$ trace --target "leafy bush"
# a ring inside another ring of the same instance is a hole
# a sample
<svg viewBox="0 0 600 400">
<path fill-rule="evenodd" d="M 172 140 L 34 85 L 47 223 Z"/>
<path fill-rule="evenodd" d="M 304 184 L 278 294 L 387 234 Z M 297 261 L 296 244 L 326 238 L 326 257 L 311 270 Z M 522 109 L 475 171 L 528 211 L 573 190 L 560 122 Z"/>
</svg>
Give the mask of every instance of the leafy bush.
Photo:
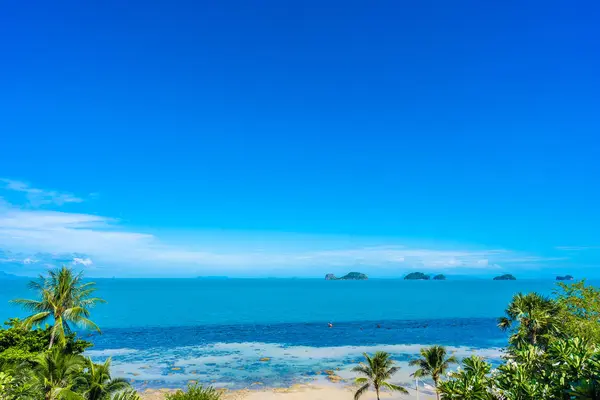
<svg viewBox="0 0 600 400">
<path fill-rule="evenodd" d="M 569 337 L 579 337 L 591 340 L 600 346 L 600 289 L 591 285 L 586 285 L 584 280 L 570 284 L 558 283 L 559 289 L 554 293 L 557 297 L 557 302 L 563 311 L 560 319 L 563 333 Z"/>
<path fill-rule="evenodd" d="M 135 390 L 131 389 L 116 394 L 112 396 L 111 400 L 141 400 L 140 396 L 139 395 Z"/>
<path fill-rule="evenodd" d="M 0 372 L 0 400 L 11 400 L 14 398 L 11 392 L 12 392 L 13 380 L 12 376 L 9 375 L 4 373 L 5 372 Z"/>
<path fill-rule="evenodd" d="M 534 293 L 516 295 L 506 311 L 507 316 L 499 319 L 499 327 L 512 330 L 512 334 L 506 352 L 504 363 L 494 370 L 481 359 L 473 357 L 463 361 L 464 370 L 449 374 L 449 378 L 440 384 L 439 389 L 442 399 L 513 400 L 535 399 L 546 400 L 600 400 L 600 327 L 600 290 L 580 282 L 572 284 L 559 284 L 560 290 L 554 299 L 544 298 Z"/>
<path fill-rule="evenodd" d="M 12 319 L 4 323 L 7 329 L 0 329 L 0 364 L 8 362 L 13 363 L 30 362 L 38 354 L 47 350 L 49 346 L 51 334 L 51 328 L 28 330 L 21 327 L 19 319 Z M 74 333 L 72 333 L 66 336 L 65 346 L 63 351 L 68 354 L 79 354 L 83 353 L 85 349 L 93 345 L 89 342 L 78 339 Z"/>
<path fill-rule="evenodd" d="M 178 391 L 172 394 L 167 394 L 165 398 L 168 400 L 219 400 L 221 397 L 221 392 L 218 391 L 211 387 L 204 387 L 201 385 L 196 384 L 192 385 L 188 385 L 187 391 L 178 390 Z"/>
</svg>

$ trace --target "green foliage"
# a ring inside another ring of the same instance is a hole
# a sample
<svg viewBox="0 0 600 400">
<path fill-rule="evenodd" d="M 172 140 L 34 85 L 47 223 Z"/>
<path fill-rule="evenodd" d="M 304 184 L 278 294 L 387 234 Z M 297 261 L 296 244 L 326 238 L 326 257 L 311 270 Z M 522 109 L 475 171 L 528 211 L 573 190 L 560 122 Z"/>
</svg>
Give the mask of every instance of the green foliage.
<svg viewBox="0 0 600 400">
<path fill-rule="evenodd" d="M 438 390 L 443 400 L 484 400 L 491 399 L 491 394 L 492 380 L 490 376 L 491 365 L 485 362 L 481 357 L 472 356 L 462 361 L 462 369 L 450 374 L 451 379 L 439 382 Z"/>
<path fill-rule="evenodd" d="M 409 365 L 418 367 L 414 374 L 417 377 L 422 377 L 431 376 L 437 389 L 440 377 L 445 374 L 450 365 L 457 362 L 457 359 L 453 356 L 448 355 L 444 346 L 432 346 L 428 348 L 422 348 L 420 352 L 421 358 L 409 361 Z"/>
<path fill-rule="evenodd" d="M 165 399 L 168 400 L 219 400 L 221 397 L 221 392 L 218 391 L 211 387 L 204 387 L 201 385 L 196 384 L 194 385 L 188 385 L 187 390 L 185 391 L 179 390 L 172 394 L 166 394 Z"/>
<path fill-rule="evenodd" d="M 92 343 L 77 339 L 76 334 L 71 331 L 71 324 L 99 330 L 89 319 L 89 309 L 102 300 L 90 296 L 95 292 L 94 283 L 83 283 L 81 274 L 74 274 L 71 269 L 64 267 L 54 271 L 50 271 L 47 277 L 40 276 L 38 281 L 30 283 L 30 287 L 38 292 L 39 300 L 14 300 L 35 313 L 23 321 L 12 319 L 5 323 L 7 329 L 0 329 L 0 400 L 140 400 L 139 396 L 124 379 L 112 378 L 110 374 L 110 358 L 102 364 L 96 364 L 81 355 Z M 54 325 L 43 328 L 31 329 L 35 325 L 39 326 L 46 321 L 52 321 Z M 57 339 L 57 346 L 53 345 Z"/>
<path fill-rule="evenodd" d="M 600 350 L 586 341 L 579 338 L 573 339 L 558 339 L 551 342 L 546 350 L 531 344 L 512 349 L 507 357 L 506 362 L 491 373 L 491 366 L 478 357 L 474 356 L 463 360 L 463 368 L 449 375 L 449 379 L 440 382 L 439 389 L 443 400 L 491 400 L 495 399 L 510 400 L 519 400 L 538 399 L 543 400 L 600 399 Z"/>
<path fill-rule="evenodd" d="M 85 389 L 83 392 L 86 400 L 106 400 L 111 399 L 113 395 L 131 388 L 129 384 L 125 379 L 119 378 L 112 378 L 110 374 L 110 358 L 106 360 L 104 364 L 94 364 L 88 357 L 85 362 L 86 373 L 82 375 Z"/>
<path fill-rule="evenodd" d="M 110 374 L 110 358 L 104 364 L 94 364 L 91 360 L 80 355 L 64 353 L 60 347 L 56 346 L 50 350 L 39 354 L 34 361 L 29 380 L 33 385 L 39 396 L 47 400 L 59 399 L 72 400 L 111 400 L 122 395 L 122 400 L 136 400 L 135 393 L 124 379 L 112 378 Z"/>
<path fill-rule="evenodd" d="M 23 327 L 28 328 L 45 324 L 48 320 L 53 320 L 49 349 L 53 344 L 57 339 L 63 347 L 67 337 L 71 332 L 71 324 L 100 332 L 99 327 L 89 319 L 90 315 L 89 309 L 105 300 L 92 296 L 96 289 L 93 282 L 84 283 L 82 273 L 75 274 L 72 269 L 65 267 L 47 272 L 48 276 L 40 276 L 38 280 L 30 282 L 29 287 L 39 295 L 38 300 L 18 299 L 11 301 L 34 313 L 23 321 Z"/>
<path fill-rule="evenodd" d="M 548 341 L 552 336 L 557 334 L 559 324 L 557 317 L 559 313 L 559 308 L 555 301 L 535 293 L 524 294 L 518 293 L 513 298 L 511 302 L 505 311 L 505 316 L 498 319 L 498 325 L 501 330 L 511 330 L 512 334 L 509 340 L 511 345 L 517 347 L 528 344 L 547 346 Z"/>
<path fill-rule="evenodd" d="M 498 393 L 508 400 L 518 400 L 527 398 L 544 399 L 568 399 L 577 395 L 581 396 L 587 391 L 594 388 L 592 382 L 597 382 L 600 377 L 600 349 L 588 341 L 578 338 L 572 339 L 558 339 L 551 342 L 546 351 L 531 345 L 513 351 L 506 363 L 499 367 L 496 377 L 496 384 Z"/>
<path fill-rule="evenodd" d="M 0 400 L 12 400 L 16 398 L 13 393 L 14 380 L 12 376 L 7 374 L 3 372 L 0 372 Z"/>
<path fill-rule="evenodd" d="M 558 283 L 558 289 L 555 293 L 558 305 L 562 308 L 559 318 L 564 335 L 570 337 L 579 337 L 592 340 L 595 344 L 600 344 L 600 289 L 590 285 L 586 285 L 584 280 L 570 284 Z"/>
<path fill-rule="evenodd" d="M 76 399 L 83 399 L 83 395 L 76 392 L 76 387 L 82 382 L 85 360 L 81 355 L 64 354 L 59 347 L 55 347 L 50 351 L 40 354 L 34 359 L 33 375 L 35 380 L 39 386 L 41 392 L 46 399 L 59 399 L 63 398 Z"/>
<path fill-rule="evenodd" d="M 464 370 L 449 374 L 448 379 L 440 382 L 439 389 L 443 399 L 510 400 L 600 400 L 600 344 L 598 338 L 600 318 L 600 290 L 581 282 L 570 284 L 560 283 L 554 301 L 534 293 L 516 295 L 506 310 L 506 316 L 498 320 L 500 328 L 511 330 L 510 345 L 506 350 L 505 362 L 494 371 L 480 359 L 471 358 L 463 361 Z"/>
<path fill-rule="evenodd" d="M 141 399 L 139 395 L 136 391 L 132 389 L 129 389 L 115 394 L 109 399 L 111 400 L 141 400 Z"/>
<path fill-rule="evenodd" d="M 5 323 L 7 329 L 0 329 L 0 365 L 7 363 L 15 363 L 28 362 L 32 360 L 40 353 L 47 350 L 51 340 L 52 328 L 28 330 L 24 328 L 18 319 L 11 319 Z M 63 352 L 70 354 L 81 354 L 87 348 L 93 345 L 86 341 L 78 339 L 74 333 L 65 336 Z"/>
<path fill-rule="evenodd" d="M 403 393 L 408 394 L 407 390 L 400 386 L 389 383 L 388 381 L 400 368 L 395 366 L 395 362 L 391 359 L 389 353 L 378 351 L 372 357 L 365 353 L 363 354 L 367 363 L 361 363 L 357 366 L 353 368 L 353 371 L 364 376 L 356 378 L 355 383 L 361 385 L 359 389 L 355 393 L 354 399 L 358 400 L 371 386 L 375 389 L 378 400 L 380 399 L 380 391 L 382 388 Z"/>
</svg>

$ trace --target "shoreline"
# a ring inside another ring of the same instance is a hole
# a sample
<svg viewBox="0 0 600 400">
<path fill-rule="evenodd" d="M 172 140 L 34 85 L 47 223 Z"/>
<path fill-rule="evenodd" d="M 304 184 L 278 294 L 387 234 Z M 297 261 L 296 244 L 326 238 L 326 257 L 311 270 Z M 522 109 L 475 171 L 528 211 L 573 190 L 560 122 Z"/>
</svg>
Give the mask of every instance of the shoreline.
<svg viewBox="0 0 600 400">
<path fill-rule="evenodd" d="M 223 390 L 222 400 L 347 400 L 352 399 L 356 386 L 348 384 L 295 384 L 285 388 L 272 388 L 268 387 L 252 388 L 237 390 Z M 165 394 L 174 393 L 177 389 L 148 389 L 140 393 L 142 400 L 165 400 Z M 414 389 L 409 389 L 409 394 L 382 392 L 380 398 L 394 400 L 408 399 L 412 400 L 418 398 Z M 419 388 L 419 400 L 431 400 L 435 399 L 435 395 L 431 388 Z M 375 393 L 372 391 L 364 394 L 361 400 L 372 400 L 376 398 Z"/>
<path fill-rule="evenodd" d="M 364 360 L 363 353 L 371 354 L 377 351 L 384 351 L 390 354 L 400 369 L 393 377 L 393 382 L 406 387 L 414 386 L 414 379 L 411 375 L 416 367 L 409 366 L 409 361 L 418 355 L 422 345 L 339 346 L 319 348 L 304 346 L 290 346 L 268 343 L 220 343 L 207 346 L 182 347 L 165 350 L 151 349 L 144 352 L 119 350 L 115 349 L 93 354 L 93 358 L 102 361 L 105 357 L 112 356 L 113 376 L 126 379 L 141 392 L 150 389 L 179 389 L 196 382 L 230 391 L 285 388 L 295 387 L 295 385 L 313 386 L 350 385 L 357 375 L 351 369 Z M 460 358 L 464 358 L 474 354 L 478 354 L 493 362 L 501 358 L 501 348 L 490 348 L 448 347 L 449 352 Z M 432 384 L 426 378 L 420 384 Z"/>
</svg>

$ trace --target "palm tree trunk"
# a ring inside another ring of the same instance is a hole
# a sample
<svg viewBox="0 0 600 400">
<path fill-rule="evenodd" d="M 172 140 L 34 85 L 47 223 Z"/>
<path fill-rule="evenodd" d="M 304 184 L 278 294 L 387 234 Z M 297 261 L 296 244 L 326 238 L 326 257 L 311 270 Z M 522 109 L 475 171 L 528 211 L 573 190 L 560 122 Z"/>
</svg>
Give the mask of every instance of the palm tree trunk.
<svg viewBox="0 0 600 400">
<path fill-rule="evenodd" d="M 54 334 L 52 331 L 51 334 L 49 346 L 48 348 L 51 349 L 54 343 L 54 338 L 55 340 Z"/>
<path fill-rule="evenodd" d="M 419 376 L 415 377 L 416 384 L 415 388 L 416 386 L 416 400 L 419 400 L 419 382 L 418 377 Z"/>
<path fill-rule="evenodd" d="M 438 384 L 439 378 L 438 376 L 432 376 L 434 383 L 436 395 L 437 400 L 440 400 L 440 396 L 438 388 Z"/>
<path fill-rule="evenodd" d="M 380 397 L 379 388 L 380 387 L 376 386 L 375 387 L 376 392 L 377 400 L 380 400 Z"/>
</svg>

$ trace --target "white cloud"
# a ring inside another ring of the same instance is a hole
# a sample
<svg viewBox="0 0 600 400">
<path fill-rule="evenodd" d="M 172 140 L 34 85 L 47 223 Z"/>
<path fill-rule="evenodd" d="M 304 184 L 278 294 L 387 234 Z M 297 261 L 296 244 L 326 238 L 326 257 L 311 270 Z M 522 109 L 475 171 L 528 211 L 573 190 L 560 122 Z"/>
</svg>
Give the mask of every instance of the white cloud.
<svg viewBox="0 0 600 400">
<path fill-rule="evenodd" d="M 72 257 L 72 263 L 86 266 L 115 264 L 141 268 L 158 267 L 194 271 L 199 267 L 220 267 L 240 271 L 250 271 L 254 268 L 261 267 L 284 272 L 289 267 L 317 268 L 319 272 L 328 267 L 364 266 L 399 270 L 413 268 L 425 270 L 449 270 L 457 268 L 468 268 L 485 270 L 518 260 L 543 261 L 540 257 L 517 257 L 514 253 L 504 250 L 446 250 L 424 247 L 409 247 L 397 244 L 384 246 L 356 246 L 349 248 L 336 248 L 325 250 L 283 250 L 278 242 L 268 246 L 261 244 L 260 249 L 235 247 L 227 244 L 227 239 L 223 239 L 217 251 L 212 244 L 188 246 L 166 243 L 152 234 L 123 230 L 116 220 L 95 215 L 9 208 L 0 211 L 0 248 L 23 254 L 41 253 L 52 254 L 77 254 L 82 256 Z M 22 261 L 31 264 L 36 258 L 29 256 Z M 68 256 L 54 257 L 61 260 Z"/>
<path fill-rule="evenodd" d="M 596 250 L 600 249 L 600 246 L 560 246 L 556 247 L 557 250 L 568 251 L 579 251 L 592 250 Z"/>
<path fill-rule="evenodd" d="M 271 272 L 278 271 L 284 276 L 289 269 L 301 269 L 308 274 L 321 274 L 330 269 L 355 267 L 374 268 L 399 274 L 404 271 L 417 268 L 424 271 L 445 271 L 455 269 L 471 269 L 488 270 L 505 268 L 520 262 L 541 263 L 550 259 L 498 249 L 493 250 L 449 249 L 431 246 L 409 246 L 398 242 L 386 245 L 360 244 L 360 240 L 354 239 L 352 244 L 325 238 L 305 238 L 292 243 L 288 239 L 281 241 L 274 239 L 248 245 L 242 245 L 226 236 L 210 240 L 194 240 L 192 245 L 186 244 L 181 241 L 167 241 L 152 234 L 127 229 L 116 219 L 96 215 L 20 208 L 5 202 L 0 204 L 0 250 L 11 254 L 6 260 L 20 260 L 21 265 L 46 265 L 54 263 L 69 263 L 88 267 L 126 270 L 133 274 L 174 271 L 193 274 L 205 267 L 249 274 L 262 268 Z M 300 243 L 304 245 L 303 250 L 293 246 Z M 188 237 L 183 238 L 185 243 L 190 242 Z M 13 183 L 13 188 L 22 186 Z"/>
<path fill-rule="evenodd" d="M 60 192 L 52 190 L 46 190 L 32 187 L 27 183 L 20 181 L 2 178 L 0 181 L 3 185 L 2 189 L 24 193 L 28 201 L 32 206 L 36 207 L 47 204 L 62 205 L 66 203 L 82 203 L 84 200 L 69 193 Z"/>
<path fill-rule="evenodd" d="M 90 266 L 94 263 L 93 262 L 89 257 L 85 258 L 74 257 L 72 263 L 75 265 L 79 264 L 85 266 Z"/>
</svg>

